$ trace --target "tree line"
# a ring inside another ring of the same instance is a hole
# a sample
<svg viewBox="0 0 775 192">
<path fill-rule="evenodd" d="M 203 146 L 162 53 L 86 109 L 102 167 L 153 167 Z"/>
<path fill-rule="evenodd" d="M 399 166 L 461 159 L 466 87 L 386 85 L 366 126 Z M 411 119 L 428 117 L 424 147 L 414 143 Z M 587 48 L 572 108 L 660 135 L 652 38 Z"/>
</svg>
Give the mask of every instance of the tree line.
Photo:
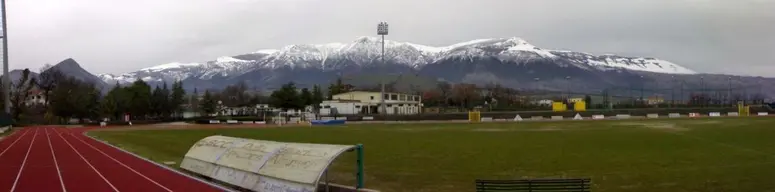
<svg viewBox="0 0 775 192">
<path fill-rule="evenodd" d="M 181 81 L 173 82 L 170 87 L 166 82 L 160 86 L 152 87 L 145 82 L 139 79 L 131 84 L 122 86 L 117 84 L 104 95 L 98 86 L 93 82 L 87 82 L 67 75 L 57 70 L 53 69 L 42 71 L 37 77 L 33 76 L 29 69 L 24 69 L 19 79 L 11 81 L 11 115 L 16 122 L 27 123 L 65 123 L 72 118 L 95 120 L 105 118 L 116 120 L 121 119 L 128 114 L 133 118 L 146 119 L 161 119 L 174 117 L 182 112 L 182 105 L 186 94 Z"/>
<path fill-rule="evenodd" d="M 199 90 L 194 89 L 192 94 L 187 94 L 179 80 L 170 84 L 163 82 L 153 86 L 140 79 L 126 85 L 116 84 L 104 92 L 93 82 L 86 82 L 53 69 L 45 70 L 35 77 L 29 69 L 24 69 L 19 78 L 11 81 L 11 115 L 18 122 L 43 123 L 63 123 L 71 118 L 95 120 L 105 118 L 120 120 L 126 115 L 130 115 L 132 119 L 167 119 L 180 118 L 185 109 L 207 115 L 219 113 L 223 108 L 232 107 L 250 108 L 260 104 L 267 104 L 271 107 L 286 110 L 304 110 L 311 105 L 311 110 L 318 110 L 320 102 L 333 99 L 334 95 L 351 91 L 379 91 L 373 87 L 356 87 L 342 82 L 341 78 L 325 87 L 316 84 L 309 88 L 301 88 L 292 81 L 266 95 L 252 89 L 243 81 L 219 90 L 205 90 L 201 95 Z M 542 109 L 547 108 L 534 102 L 538 99 L 549 99 L 555 101 L 566 101 L 571 94 L 543 96 L 521 90 L 505 87 L 498 84 L 489 84 L 482 86 L 463 83 L 454 84 L 441 82 L 435 88 L 412 94 L 421 95 L 425 107 L 470 109 L 476 107 L 486 107 L 492 110 Z M 610 101 L 605 92 L 594 99 L 589 95 L 574 96 L 583 98 L 591 108 L 603 108 L 610 103 L 619 107 L 630 107 L 646 106 L 644 98 L 626 100 Z M 681 105 L 690 106 L 707 106 L 745 99 L 741 94 L 734 94 L 726 101 L 703 94 L 694 93 Z M 763 97 L 757 95 L 752 99 L 755 103 L 763 103 Z M 40 95 L 42 102 L 30 102 L 30 98 L 34 98 Z M 391 85 L 387 85 L 387 91 L 395 92 Z M 594 100 L 599 101 L 594 105 L 590 105 Z M 33 94 L 32 89 L 41 91 Z M 5 104 L 0 101 L 0 108 Z M 679 104 L 670 103 L 673 107 Z"/>
<path fill-rule="evenodd" d="M 334 83 L 329 84 L 324 95 L 324 91 L 322 87 L 318 85 L 313 85 L 311 90 L 307 88 L 301 88 L 300 90 L 294 82 L 290 82 L 283 85 L 278 89 L 272 92 L 269 97 L 269 104 L 273 107 L 285 110 L 304 110 L 309 106 L 311 106 L 311 110 L 318 111 L 323 100 L 332 100 L 334 95 L 354 91 L 354 86 L 343 83 L 342 79 L 338 78 Z"/>
<path fill-rule="evenodd" d="M 122 85 L 117 83 L 106 92 L 102 91 L 93 83 L 74 78 L 53 69 L 44 71 L 36 79 L 27 68 L 18 80 L 12 82 L 12 116 L 18 121 L 41 123 L 64 123 L 71 118 L 96 120 L 106 118 L 113 120 L 122 120 L 126 114 L 133 119 L 147 120 L 151 119 L 158 120 L 180 118 L 186 108 L 193 112 L 198 112 L 203 115 L 218 114 L 225 108 L 253 107 L 259 104 L 267 104 L 271 107 L 287 110 L 302 110 L 309 106 L 314 106 L 315 110 L 324 99 L 332 99 L 333 95 L 350 91 L 354 87 L 339 80 L 329 85 L 326 91 L 317 84 L 310 89 L 306 88 L 299 89 L 294 82 L 287 83 L 267 96 L 257 91 L 252 92 L 245 82 L 227 86 L 220 90 L 205 90 L 201 95 L 199 89 L 194 89 L 192 94 L 187 94 L 183 87 L 183 83 L 179 81 L 169 84 L 165 82 L 153 87 L 139 78 L 130 84 Z M 44 101 L 39 103 L 30 103 L 26 101 L 35 96 L 30 91 L 37 87 Z"/>
</svg>

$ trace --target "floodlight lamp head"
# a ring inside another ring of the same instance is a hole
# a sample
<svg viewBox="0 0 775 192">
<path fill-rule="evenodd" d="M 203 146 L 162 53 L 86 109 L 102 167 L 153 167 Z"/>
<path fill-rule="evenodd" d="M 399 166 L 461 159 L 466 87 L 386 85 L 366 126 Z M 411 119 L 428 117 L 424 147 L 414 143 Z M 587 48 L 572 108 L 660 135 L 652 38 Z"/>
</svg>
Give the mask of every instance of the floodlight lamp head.
<svg viewBox="0 0 775 192">
<path fill-rule="evenodd" d="M 388 35 L 388 26 L 387 22 L 380 22 L 377 29 L 378 35 Z"/>
</svg>

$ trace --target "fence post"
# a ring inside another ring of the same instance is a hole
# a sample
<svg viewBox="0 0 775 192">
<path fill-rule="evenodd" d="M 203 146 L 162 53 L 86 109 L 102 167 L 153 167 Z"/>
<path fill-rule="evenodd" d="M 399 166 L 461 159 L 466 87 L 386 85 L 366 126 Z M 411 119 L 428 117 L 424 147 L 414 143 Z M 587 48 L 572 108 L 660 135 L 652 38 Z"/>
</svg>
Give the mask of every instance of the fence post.
<svg viewBox="0 0 775 192">
<path fill-rule="evenodd" d="M 357 144 L 356 146 L 357 160 L 357 166 L 356 181 L 357 179 L 356 189 L 359 189 L 364 188 L 364 156 L 363 145 L 361 144 Z"/>
</svg>

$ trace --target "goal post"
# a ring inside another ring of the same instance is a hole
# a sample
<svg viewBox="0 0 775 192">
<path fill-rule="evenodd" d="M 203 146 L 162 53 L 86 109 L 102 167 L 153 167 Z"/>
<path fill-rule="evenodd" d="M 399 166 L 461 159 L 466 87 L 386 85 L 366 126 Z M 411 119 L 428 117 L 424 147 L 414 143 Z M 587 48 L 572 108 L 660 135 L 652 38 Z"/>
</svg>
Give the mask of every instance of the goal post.
<svg viewBox="0 0 775 192">
<path fill-rule="evenodd" d="M 745 104 L 743 101 L 738 101 L 738 106 L 737 104 L 738 110 L 738 112 L 740 116 L 749 116 L 750 112 L 750 106 L 746 105 Z"/>
</svg>

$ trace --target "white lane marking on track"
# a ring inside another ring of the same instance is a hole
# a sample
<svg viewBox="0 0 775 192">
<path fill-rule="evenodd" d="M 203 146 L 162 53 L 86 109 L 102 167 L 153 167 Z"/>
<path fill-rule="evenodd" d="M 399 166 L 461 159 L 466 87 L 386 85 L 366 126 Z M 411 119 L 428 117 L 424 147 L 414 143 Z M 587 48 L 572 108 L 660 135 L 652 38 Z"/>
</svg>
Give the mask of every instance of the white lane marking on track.
<svg viewBox="0 0 775 192">
<path fill-rule="evenodd" d="M 11 189 L 11 192 L 13 192 L 15 189 L 21 175 L 22 175 L 24 167 L 25 167 L 26 163 L 26 161 L 31 150 L 32 145 L 33 145 L 38 132 L 38 130 L 36 129 L 29 147 L 26 153 L 22 164 L 17 175 L 13 185 Z"/>
<path fill-rule="evenodd" d="M 101 153 L 105 156 L 109 158 L 126 168 L 139 175 L 149 181 L 166 190 L 170 192 L 172 192 L 173 191 L 167 188 L 155 181 L 149 178 L 135 170 L 119 161 L 110 156 L 102 151 L 98 149 L 92 145 L 75 136 L 71 133 L 69 135 L 74 138 L 78 140 L 87 145 L 93 149 Z"/>
<path fill-rule="evenodd" d="M 98 174 L 111 188 L 117 192 L 119 192 L 119 190 L 108 181 L 92 164 L 83 156 L 59 133 L 55 130 L 54 130 L 60 138 L 62 138 L 65 143 L 77 154 L 78 154 L 81 159 L 88 164 L 90 168 Z"/>
<path fill-rule="evenodd" d="M 61 173 L 60 169 L 58 165 L 58 160 L 57 162 L 56 156 L 53 149 L 50 138 L 49 133 L 46 128 L 44 130 L 46 133 L 48 144 L 50 148 L 51 153 L 54 161 L 57 172 L 60 182 L 63 192 L 67 192 Z"/>
<path fill-rule="evenodd" d="M 9 149 L 14 145 L 25 135 L 30 131 L 23 131 L 25 132 L 10 144 L 12 145 L 9 145 L 6 149 L 1 152 L 0 153 L 0 157 Z"/>
<path fill-rule="evenodd" d="M 182 172 L 156 162 L 152 161 L 148 159 L 115 146 L 111 144 L 96 138 L 90 136 L 84 133 L 79 133 L 90 139 L 103 144 L 113 149 L 115 149 L 127 154 L 134 156 L 134 157 L 149 163 L 153 164 L 158 167 L 162 168 L 174 173 L 200 182 L 216 188 L 221 190 L 225 192 L 236 192 L 235 190 L 210 182 L 198 177 L 183 173 Z"/>
</svg>

